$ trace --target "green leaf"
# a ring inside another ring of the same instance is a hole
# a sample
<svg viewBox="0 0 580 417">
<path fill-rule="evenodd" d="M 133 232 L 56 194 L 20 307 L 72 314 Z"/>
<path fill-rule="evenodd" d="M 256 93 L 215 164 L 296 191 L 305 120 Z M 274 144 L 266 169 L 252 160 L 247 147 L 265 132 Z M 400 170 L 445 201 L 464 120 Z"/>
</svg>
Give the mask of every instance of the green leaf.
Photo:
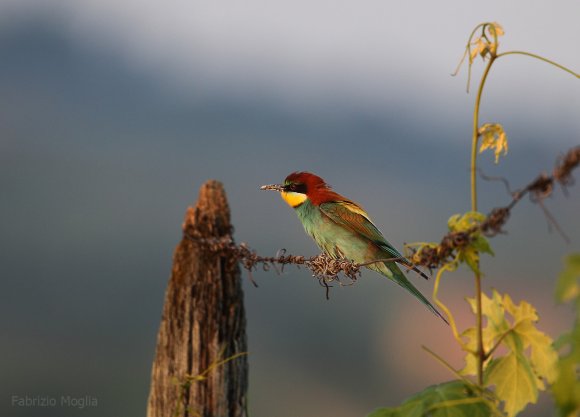
<svg viewBox="0 0 580 417">
<path fill-rule="evenodd" d="M 559 377 L 552 386 L 551 390 L 561 417 L 575 417 L 580 415 L 580 380 L 577 374 L 577 368 L 579 364 L 579 360 L 570 355 L 561 359 L 558 365 Z"/>
<path fill-rule="evenodd" d="M 556 297 L 559 302 L 566 302 L 579 297 L 580 293 L 580 285 L 579 281 L 580 277 L 580 253 L 578 254 L 574 254 L 568 255 L 565 259 L 566 267 L 561 273 L 558 280 L 556 288 Z"/>
<path fill-rule="evenodd" d="M 472 246 L 468 246 L 459 251 L 459 260 L 465 262 L 475 273 L 479 273 L 479 253 Z"/>
<path fill-rule="evenodd" d="M 538 396 L 538 391 L 537 378 L 534 374 L 527 359 L 522 355 L 515 352 L 511 352 L 507 355 L 498 359 L 494 359 L 486 369 L 484 375 L 484 381 L 485 385 L 496 385 L 495 391 L 498 398 L 505 403 L 504 409 L 509 417 L 515 416 L 520 411 L 529 403 L 536 403 Z"/>
<path fill-rule="evenodd" d="M 401 406 L 392 408 L 379 408 L 366 417 L 420 417 L 424 416 L 435 417 L 488 417 L 497 413 L 491 401 L 476 394 L 471 388 L 461 381 L 453 381 L 432 386 L 406 400 Z"/>
<path fill-rule="evenodd" d="M 490 245 L 488 240 L 482 235 L 478 234 L 473 240 L 471 244 L 474 248 L 480 252 L 485 253 L 487 253 L 493 256 L 495 255 Z"/>
<path fill-rule="evenodd" d="M 566 266 L 559 277 L 556 290 L 556 296 L 559 302 L 566 302 L 575 301 L 577 312 L 576 319 L 572 330 L 559 338 L 557 345 L 559 349 L 568 348 L 568 353 L 562 356 L 558 363 L 558 375 L 551 388 L 552 393 L 558 410 L 561 417 L 576 417 L 580 416 L 580 379 L 579 375 L 580 365 L 580 295 L 578 278 L 580 277 L 580 253 L 569 255 L 565 260 Z"/>
</svg>

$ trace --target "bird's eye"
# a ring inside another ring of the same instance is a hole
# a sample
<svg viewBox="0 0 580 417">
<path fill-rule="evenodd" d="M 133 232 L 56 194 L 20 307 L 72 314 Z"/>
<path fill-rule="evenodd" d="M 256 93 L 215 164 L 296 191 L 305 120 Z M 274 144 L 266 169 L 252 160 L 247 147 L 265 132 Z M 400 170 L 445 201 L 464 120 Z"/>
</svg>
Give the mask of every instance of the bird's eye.
<svg viewBox="0 0 580 417">
<path fill-rule="evenodd" d="M 289 192 L 293 192 L 297 193 L 306 194 L 306 184 L 300 183 L 290 183 L 285 186 L 285 190 Z"/>
</svg>

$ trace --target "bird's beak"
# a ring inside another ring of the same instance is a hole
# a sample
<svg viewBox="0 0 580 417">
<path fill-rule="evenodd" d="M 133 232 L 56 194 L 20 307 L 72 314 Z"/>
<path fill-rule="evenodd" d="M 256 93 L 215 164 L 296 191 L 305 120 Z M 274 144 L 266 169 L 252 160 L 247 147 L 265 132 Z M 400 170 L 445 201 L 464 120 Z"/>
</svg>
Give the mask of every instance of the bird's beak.
<svg viewBox="0 0 580 417">
<path fill-rule="evenodd" d="M 284 189 L 283 185 L 277 184 L 272 184 L 268 185 L 264 185 L 259 188 L 262 190 L 271 190 L 280 192 L 284 191 Z"/>
</svg>

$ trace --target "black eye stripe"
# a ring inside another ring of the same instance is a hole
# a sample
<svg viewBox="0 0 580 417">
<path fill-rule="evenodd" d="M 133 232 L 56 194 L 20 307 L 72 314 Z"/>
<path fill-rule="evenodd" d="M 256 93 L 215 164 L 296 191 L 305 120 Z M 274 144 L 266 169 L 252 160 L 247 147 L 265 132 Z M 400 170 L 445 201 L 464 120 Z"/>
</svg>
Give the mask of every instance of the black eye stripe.
<svg viewBox="0 0 580 417">
<path fill-rule="evenodd" d="M 296 185 L 296 189 L 295 191 L 299 193 L 305 194 L 307 193 L 307 189 L 306 184 L 298 184 Z"/>
<path fill-rule="evenodd" d="M 287 191 L 291 192 L 302 193 L 300 194 L 305 194 L 307 193 L 307 189 L 306 184 L 298 183 L 293 183 L 289 184 L 284 187 Z"/>
</svg>

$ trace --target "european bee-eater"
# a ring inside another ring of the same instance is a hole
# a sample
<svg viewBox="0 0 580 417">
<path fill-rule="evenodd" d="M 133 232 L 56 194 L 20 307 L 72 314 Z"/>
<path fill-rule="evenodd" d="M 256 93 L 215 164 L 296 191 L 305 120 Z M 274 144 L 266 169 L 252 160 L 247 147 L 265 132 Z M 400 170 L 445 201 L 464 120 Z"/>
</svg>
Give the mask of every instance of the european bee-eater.
<svg viewBox="0 0 580 417">
<path fill-rule="evenodd" d="M 397 283 L 415 296 L 435 314 L 447 322 L 441 314 L 404 275 L 397 263 L 414 270 L 426 278 L 428 277 L 420 271 L 387 241 L 360 205 L 349 199 L 333 191 L 329 185 L 320 177 L 308 172 L 296 172 L 287 176 L 283 184 L 263 185 L 261 190 L 274 190 L 280 192 L 282 197 L 296 212 L 306 231 L 315 241 L 322 251 L 333 258 L 344 258 L 360 264 L 376 260 L 397 258 L 397 261 L 384 261 L 367 264 L 366 267 L 383 275 Z"/>
</svg>

